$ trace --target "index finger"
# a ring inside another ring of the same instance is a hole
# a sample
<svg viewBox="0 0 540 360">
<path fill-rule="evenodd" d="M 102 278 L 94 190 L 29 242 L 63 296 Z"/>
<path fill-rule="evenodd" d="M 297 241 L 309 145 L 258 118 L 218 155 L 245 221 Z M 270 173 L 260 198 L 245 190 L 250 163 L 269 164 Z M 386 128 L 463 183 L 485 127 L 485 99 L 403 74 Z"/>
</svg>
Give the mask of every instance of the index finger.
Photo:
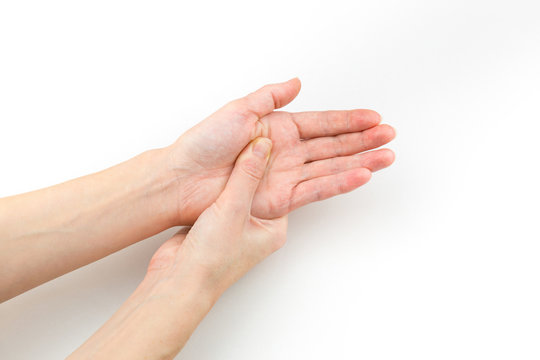
<svg viewBox="0 0 540 360">
<path fill-rule="evenodd" d="M 352 110 L 339 110 L 317 111 L 290 113 L 291 119 L 296 125 L 300 134 L 300 138 L 305 139 L 327 136 L 332 136 L 346 133 L 357 132 L 365 130 L 375 126 L 380 123 L 381 117 L 378 113 L 372 110 L 364 109 L 356 109 Z"/>
</svg>

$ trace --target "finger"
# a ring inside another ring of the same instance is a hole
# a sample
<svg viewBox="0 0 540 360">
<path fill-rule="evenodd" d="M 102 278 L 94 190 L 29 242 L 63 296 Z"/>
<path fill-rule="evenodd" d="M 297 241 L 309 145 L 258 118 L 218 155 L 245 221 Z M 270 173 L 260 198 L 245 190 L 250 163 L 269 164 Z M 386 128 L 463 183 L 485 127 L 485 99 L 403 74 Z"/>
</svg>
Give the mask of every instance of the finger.
<svg viewBox="0 0 540 360">
<path fill-rule="evenodd" d="M 249 94 L 244 98 L 251 109 L 261 117 L 290 103 L 298 94 L 301 87 L 301 81 L 296 77 L 285 82 L 266 85 L 255 91 Z"/>
<path fill-rule="evenodd" d="M 358 168 L 345 171 L 337 174 L 315 178 L 307 181 L 302 182 L 295 187 L 292 197 L 290 211 L 313 202 L 322 200 L 351 191 L 367 183 L 371 177 L 371 172 L 365 168 Z"/>
<path fill-rule="evenodd" d="M 304 139 L 327 136 L 332 136 L 344 133 L 348 133 L 362 131 L 377 125 L 381 120 L 381 116 L 376 112 L 372 110 L 362 109 L 357 109 L 353 110 L 341 110 L 319 111 L 291 113 L 292 120 L 296 124 L 300 134 L 300 138 Z"/>
<path fill-rule="evenodd" d="M 250 93 L 244 97 L 231 101 L 220 110 L 223 112 L 242 116 L 245 121 L 256 121 L 276 109 L 278 109 L 290 103 L 298 94 L 302 85 L 298 78 L 294 78 L 285 82 L 266 85 L 253 92 Z"/>
<path fill-rule="evenodd" d="M 218 200 L 218 204 L 229 210 L 236 212 L 238 211 L 248 213 L 250 212 L 252 200 L 259 183 L 264 174 L 268 160 L 272 144 L 270 139 L 264 138 L 257 138 L 248 145 L 242 152 L 237 159 L 235 166 L 223 191 Z"/>
<path fill-rule="evenodd" d="M 302 169 L 302 181 L 305 181 L 314 178 L 336 174 L 349 170 L 357 168 L 365 168 L 373 172 L 380 170 L 389 166 L 393 163 L 395 156 L 392 150 L 386 149 L 381 149 L 373 151 L 366 152 L 349 156 L 339 157 L 311 162 L 304 165 Z"/>
<path fill-rule="evenodd" d="M 331 137 L 324 137 L 312 139 L 304 141 L 304 145 L 306 150 L 306 161 L 312 161 L 331 158 L 333 157 L 350 155 L 376 148 L 388 143 L 395 137 L 395 130 L 389 125 L 383 124 L 371 128 L 364 131 L 339 135 Z"/>
</svg>

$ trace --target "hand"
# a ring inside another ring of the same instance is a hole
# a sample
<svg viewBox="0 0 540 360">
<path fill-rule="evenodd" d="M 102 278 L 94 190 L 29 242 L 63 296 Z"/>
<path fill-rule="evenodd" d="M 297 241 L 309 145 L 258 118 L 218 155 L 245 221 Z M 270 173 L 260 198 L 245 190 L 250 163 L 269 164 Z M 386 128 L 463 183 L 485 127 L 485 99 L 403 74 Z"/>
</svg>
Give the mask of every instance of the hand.
<svg viewBox="0 0 540 360">
<path fill-rule="evenodd" d="M 261 219 L 251 214 L 252 200 L 260 181 L 264 174 L 272 144 L 269 139 L 258 138 L 247 146 L 239 156 L 223 191 L 212 205 L 202 213 L 191 229 L 185 228 L 163 244 L 153 256 L 144 280 L 117 312 L 87 341 L 71 355 L 70 359 L 88 358 L 103 359 L 119 358 L 140 359 L 172 359 L 184 345 L 193 331 L 224 290 L 256 264 L 283 245 L 286 236 L 287 216 L 271 220 Z"/>
<path fill-rule="evenodd" d="M 387 167 L 393 162 L 394 154 L 388 149 L 366 152 L 386 144 L 394 138 L 395 131 L 388 125 L 379 125 L 381 118 L 376 112 L 367 110 L 333 111 L 292 113 L 273 111 L 293 101 L 300 90 L 300 81 L 296 78 L 283 83 L 267 85 L 243 98 L 232 101 L 188 131 L 167 149 L 170 155 L 167 167 L 172 169 L 179 184 L 177 192 L 173 196 L 176 206 L 176 224 L 192 224 L 203 211 L 214 202 L 223 189 L 232 170 L 236 157 L 248 142 L 260 136 L 270 138 L 274 145 L 268 168 L 253 201 L 252 214 L 262 219 L 271 219 L 283 216 L 295 209 L 308 203 L 350 191 L 366 183 L 372 172 Z"/>
<path fill-rule="evenodd" d="M 149 264 L 149 276 L 171 279 L 186 273 L 198 272 L 197 278 L 210 279 L 209 288 L 220 293 L 255 265 L 267 256 L 281 247 L 286 241 L 287 215 L 273 219 L 263 219 L 254 215 L 252 209 L 252 201 L 266 168 L 272 145 L 271 140 L 264 138 L 257 138 L 244 149 L 238 158 L 225 188 L 214 203 L 203 212 L 192 227 L 183 229 L 160 247 Z"/>
<path fill-rule="evenodd" d="M 390 141 L 394 136 L 393 128 L 380 124 L 380 115 L 368 110 L 291 113 L 274 111 L 292 101 L 301 89 L 299 79 L 293 79 L 284 83 L 265 86 L 243 98 L 232 101 L 184 134 L 170 146 L 145 152 L 129 160 L 105 170 L 40 190 L 0 199 L 0 292 L 0 302 L 56 277 L 80 267 L 173 226 L 193 224 L 205 209 L 214 203 L 224 188 L 238 155 L 251 140 L 261 136 L 272 139 L 274 147 L 267 169 L 253 198 L 252 215 L 262 220 L 278 219 L 299 206 L 352 190 L 368 181 L 371 173 L 392 164 L 394 154 L 389 150 L 364 151 L 376 148 Z"/>
</svg>

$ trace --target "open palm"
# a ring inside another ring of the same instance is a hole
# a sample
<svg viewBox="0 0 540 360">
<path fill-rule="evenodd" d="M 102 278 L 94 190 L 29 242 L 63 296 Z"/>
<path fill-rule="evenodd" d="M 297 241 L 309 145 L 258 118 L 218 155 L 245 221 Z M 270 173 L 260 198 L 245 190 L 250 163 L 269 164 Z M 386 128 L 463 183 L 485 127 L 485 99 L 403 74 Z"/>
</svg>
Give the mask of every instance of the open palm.
<svg viewBox="0 0 540 360">
<path fill-rule="evenodd" d="M 273 147 L 266 173 L 259 186 L 253 200 L 252 215 L 266 220 L 280 217 L 303 205 L 353 190 L 369 181 L 372 172 L 388 166 L 393 162 L 394 154 L 388 149 L 365 152 L 388 143 L 396 135 L 389 125 L 379 125 L 380 117 L 376 112 L 369 110 L 325 111 L 292 113 L 274 110 L 284 106 L 294 99 L 300 90 L 300 82 L 296 78 L 284 83 L 267 85 L 243 98 L 232 101 L 181 136 L 171 147 L 173 150 L 171 160 L 180 182 L 178 198 L 180 224 L 191 224 L 221 193 L 232 170 L 237 156 L 250 141 L 260 136 L 272 139 Z"/>
</svg>

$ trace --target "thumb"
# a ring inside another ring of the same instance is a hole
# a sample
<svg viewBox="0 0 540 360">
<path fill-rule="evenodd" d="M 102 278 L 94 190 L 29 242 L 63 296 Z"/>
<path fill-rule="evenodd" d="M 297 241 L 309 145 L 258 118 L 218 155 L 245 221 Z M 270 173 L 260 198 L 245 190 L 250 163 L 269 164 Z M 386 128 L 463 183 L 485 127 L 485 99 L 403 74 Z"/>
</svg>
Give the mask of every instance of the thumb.
<svg viewBox="0 0 540 360">
<path fill-rule="evenodd" d="M 301 81 L 296 77 L 281 83 L 268 84 L 249 94 L 243 98 L 244 103 L 247 107 L 247 108 L 255 113 L 260 117 L 262 117 L 267 114 L 286 105 L 296 98 L 301 88 Z"/>
<path fill-rule="evenodd" d="M 245 121 L 254 121 L 261 118 L 275 110 L 285 106 L 294 100 L 300 91 L 301 83 L 298 78 L 293 78 L 287 81 L 279 83 L 268 84 L 250 93 L 243 97 L 234 100 L 228 103 L 212 116 L 223 117 L 230 123 L 231 118 L 237 118 L 238 114 L 242 114 Z"/>
<path fill-rule="evenodd" d="M 265 172 L 269 157 L 272 144 L 271 139 L 259 137 L 252 141 L 239 155 L 225 188 L 217 201 L 222 203 L 223 207 L 231 211 L 250 213 L 252 200 L 259 183 Z"/>
</svg>

